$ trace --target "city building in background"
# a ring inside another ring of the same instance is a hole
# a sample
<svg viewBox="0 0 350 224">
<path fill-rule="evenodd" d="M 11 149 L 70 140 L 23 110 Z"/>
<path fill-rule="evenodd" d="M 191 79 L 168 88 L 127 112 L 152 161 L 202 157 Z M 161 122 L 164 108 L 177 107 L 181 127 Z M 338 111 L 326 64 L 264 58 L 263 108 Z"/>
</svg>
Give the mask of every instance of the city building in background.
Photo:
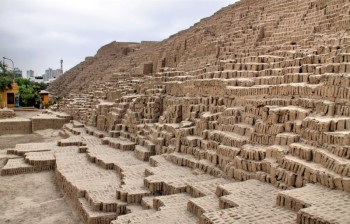
<svg viewBox="0 0 350 224">
<path fill-rule="evenodd" d="M 31 69 L 26 71 L 26 77 L 23 77 L 29 79 L 30 81 L 42 83 L 41 82 L 49 83 L 55 80 L 63 74 L 63 61 L 61 58 L 60 63 L 60 68 L 56 69 L 48 68 L 43 75 L 39 76 L 35 76 L 35 74 L 34 70 Z M 16 67 L 12 69 L 9 70 L 12 71 L 14 73 L 16 78 L 22 78 L 23 76 L 23 71 Z M 6 68 L 7 67 L 8 69 L 8 66 L 5 62 L 4 64 Z"/>
<path fill-rule="evenodd" d="M 22 70 L 21 70 L 18 68 L 14 68 L 13 71 L 15 73 L 15 77 L 18 78 L 24 77 L 22 75 Z"/>
<path fill-rule="evenodd" d="M 43 76 L 44 82 L 51 82 L 55 80 L 63 74 L 63 73 L 62 69 L 54 69 L 50 68 L 46 70 L 44 75 Z"/>
<path fill-rule="evenodd" d="M 49 83 L 55 80 L 63 74 L 63 61 L 61 58 L 60 63 L 60 68 L 58 69 L 54 69 L 50 68 L 46 70 L 45 69 L 45 74 L 43 74 L 43 80 L 45 83 Z"/>
<path fill-rule="evenodd" d="M 40 83 L 44 82 L 43 76 L 37 76 L 33 77 L 29 80 L 35 82 Z"/>
<path fill-rule="evenodd" d="M 28 80 L 29 78 L 30 80 L 33 76 L 34 78 L 34 71 L 32 70 L 27 70 L 26 72 Z"/>
</svg>

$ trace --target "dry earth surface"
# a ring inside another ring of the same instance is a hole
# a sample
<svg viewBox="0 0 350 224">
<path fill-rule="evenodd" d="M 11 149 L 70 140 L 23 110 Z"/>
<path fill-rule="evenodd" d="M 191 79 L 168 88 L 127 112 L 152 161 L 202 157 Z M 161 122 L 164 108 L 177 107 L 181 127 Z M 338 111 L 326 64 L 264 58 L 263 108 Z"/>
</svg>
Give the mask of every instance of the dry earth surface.
<svg viewBox="0 0 350 224">
<path fill-rule="evenodd" d="M 17 110 L 16 112 L 15 110 L 16 117 L 25 118 L 31 118 L 38 115 L 42 113 L 43 110 L 37 110 L 29 111 L 25 111 Z"/>
<path fill-rule="evenodd" d="M 62 194 L 55 184 L 54 176 L 54 172 L 40 172 L 42 173 L 26 174 L 11 176 L 0 176 L 0 223 L 19 224 L 23 223 L 30 224 L 46 224 L 50 223 L 78 224 L 82 223 L 69 205 L 65 200 Z M 6 154 L 6 149 L 15 147 L 16 144 L 39 142 L 49 142 L 59 140 L 58 130 L 50 130 L 38 131 L 32 134 L 22 135 L 6 135 L 0 136 L 0 169 L 4 166 L 8 158 L 18 157 Z M 24 111 L 15 112 L 17 117 L 26 118 L 33 117 L 41 112 L 36 111 L 32 112 Z"/>
<path fill-rule="evenodd" d="M 51 142 L 19 145 L 8 151 L 14 157 L 1 170 L 0 174 L 4 176 L 55 170 L 55 182 L 84 222 L 88 224 L 162 223 L 201 224 L 254 224 L 269 223 L 328 224 L 332 223 L 349 224 L 350 214 L 350 0 L 305 0 L 301 1 L 279 0 L 270 1 L 242 0 L 225 8 L 161 42 L 121 43 L 113 42 L 101 48 L 94 57 L 88 57 L 50 85 L 49 90 L 53 95 L 65 97 L 42 116 L 18 112 L 19 120 L 9 111 L 4 111 L 0 117 L 11 118 L 0 126 L 0 134 L 27 133 L 48 128 L 61 129 L 62 140 L 54 141 L 59 137 L 55 131 L 36 132 L 33 136 L 4 137 L 3 147 L 13 147 L 12 143 L 30 140 Z M 65 212 L 69 213 L 67 205 L 55 207 L 51 201 L 61 198 L 52 179 L 42 181 L 53 185 L 44 188 L 54 190 L 52 194 L 41 191 L 38 200 L 21 198 L 21 194 L 27 192 L 31 195 L 37 191 L 28 189 L 21 175 L 4 195 L 24 184 L 21 193 L 15 193 L 19 201 L 9 198 L 5 209 L 11 210 L 8 220 L 20 223 L 48 223 L 74 221 Z M 37 204 L 30 210 L 31 218 L 25 219 L 26 214 L 17 214 L 23 204 L 32 207 L 31 200 Z M 51 210 L 45 207 L 39 209 L 40 203 L 54 209 L 60 217 L 48 216 Z M 35 179 L 33 175 L 27 175 L 30 183 Z M 31 120 L 22 118 L 35 115 Z M 1 182 L 10 182 L 10 177 Z M 46 210 L 36 214 L 35 210 Z"/>
<path fill-rule="evenodd" d="M 0 223 L 17 224 L 23 223 L 30 224 L 52 224 L 56 223 L 63 224 L 77 224 L 81 223 L 77 215 L 73 213 L 71 207 L 66 203 L 64 198 L 55 184 L 53 172 L 42 172 L 40 173 L 26 174 L 11 176 L 0 176 L 0 196 L 1 200 L 0 207 Z"/>
</svg>

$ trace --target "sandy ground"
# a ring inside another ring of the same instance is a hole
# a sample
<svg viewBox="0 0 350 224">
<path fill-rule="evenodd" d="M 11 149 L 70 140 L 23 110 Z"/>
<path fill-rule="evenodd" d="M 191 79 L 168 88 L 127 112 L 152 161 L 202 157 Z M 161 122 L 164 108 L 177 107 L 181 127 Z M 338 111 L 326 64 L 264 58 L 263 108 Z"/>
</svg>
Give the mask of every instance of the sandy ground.
<svg viewBox="0 0 350 224">
<path fill-rule="evenodd" d="M 54 175 L 54 171 L 46 172 L 8 176 L 0 176 L 0 224 L 83 224 L 68 202 L 67 203 L 60 190 L 55 184 Z M 50 142 L 59 140 L 59 130 L 49 130 L 36 131 L 35 133 L 26 135 L 6 135 L 0 136 L 0 169 L 4 166 L 8 159 L 16 157 L 15 155 L 10 155 L 6 154 L 6 149 L 10 148 L 14 148 L 16 144 L 36 142 Z M 41 112 L 36 111 L 32 112 L 25 112 L 21 111 L 16 113 L 18 117 L 27 118 L 32 117 Z"/>
<path fill-rule="evenodd" d="M 16 144 L 34 143 L 39 142 L 49 142 L 56 141 L 60 139 L 59 134 L 59 130 L 55 130 L 50 129 L 46 130 L 37 131 L 31 134 L 27 134 L 9 135 L 4 135 L 0 136 L 0 150 L 3 149 L 10 148 L 14 148 Z"/>
<path fill-rule="evenodd" d="M 73 213 L 73 209 L 66 203 L 64 198 L 60 191 L 54 183 L 54 172 L 50 171 L 51 172 L 43 172 L 39 173 L 10 176 L 0 176 L 0 223 L 9 224 L 66 224 L 82 224 L 77 215 Z"/>
<path fill-rule="evenodd" d="M 0 136 L 0 149 L 13 148 L 14 148 L 16 144 L 30 143 L 39 142 L 43 142 L 44 140 L 44 139 L 40 134 L 34 133 L 35 134 L 21 135 L 4 135 Z"/>
<path fill-rule="evenodd" d="M 15 111 L 16 117 L 25 118 L 30 118 L 35 116 L 43 112 L 42 110 L 37 110 L 33 111 Z"/>
<path fill-rule="evenodd" d="M 44 133 L 37 133 L 36 131 L 36 133 L 24 135 L 4 135 L 0 136 L 0 150 L 2 149 L 11 148 L 15 147 L 16 144 L 20 144 L 33 142 L 41 142 L 45 141 L 44 137 L 47 137 L 48 134 Z M 16 111 L 16 117 L 23 118 L 30 118 L 39 114 L 42 111 Z M 41 135 L 44 134 L 44 136 Z"/>
</svg>

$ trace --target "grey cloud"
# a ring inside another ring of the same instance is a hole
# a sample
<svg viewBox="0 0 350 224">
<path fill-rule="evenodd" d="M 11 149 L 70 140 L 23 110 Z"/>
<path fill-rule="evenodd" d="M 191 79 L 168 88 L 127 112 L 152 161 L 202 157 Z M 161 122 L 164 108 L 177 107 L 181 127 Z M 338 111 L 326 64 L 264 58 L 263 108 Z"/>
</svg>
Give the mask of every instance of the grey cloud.
<svg viewBox="0 0 350 224">
<path fill-rule="evenodd" d="M 162 40 L 179 31 L 189 27 L 204 17 L 208 17 L 221 8 L 234 2 L 234 0 L 152 0 L 145 1 L 141 0 L 50 0 L 2 0 L 0 12 L 0 57 L 6 56 L 13 59 L 16 66 L 23 70 L 34 69 L 37 75 L 41 75 L 47 67 L 58 68 L 60 58 L 64 59 L 65 69 L 69 69 L 81 61 L 87 56 L 94 55 L 100 47 L 112 41 L 129 41 L 138 42 L 144 40 Z"/>
</svg>

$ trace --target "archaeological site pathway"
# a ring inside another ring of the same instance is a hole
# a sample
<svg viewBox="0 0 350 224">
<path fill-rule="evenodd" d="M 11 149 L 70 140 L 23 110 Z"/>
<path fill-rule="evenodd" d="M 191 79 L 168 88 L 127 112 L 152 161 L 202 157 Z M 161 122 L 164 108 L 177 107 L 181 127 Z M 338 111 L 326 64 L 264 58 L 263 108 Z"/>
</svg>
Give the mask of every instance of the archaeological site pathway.
<svg viewBox="0 0 350 224">
<path fill-rule="evenodd" d="M 82 221 L 89 224 L 148 223 L 238 223 L 294 223 L 307 224 L 350 223 L 350 0 L 242 0 L 225 8 L 161 42 L 122 43 L 114 42 L 102 47 L 95 56 L 87 58 L 49 86 L 49 91 L 62 99 L 42 115 L 20 121 L 30 133 L 51 128 L 59 130 L 60 139 L 51 142 L 18 144 L 7 151 L 9 157 L 1 170 L 1 176 L 41 172 L 54 172 L 55 183 Z M 7 111 L 0 123 L 15 120 Z M 0 135 L 11 130 L 14 135 L 18 130 L 0 127 Z"/>
</svg>

